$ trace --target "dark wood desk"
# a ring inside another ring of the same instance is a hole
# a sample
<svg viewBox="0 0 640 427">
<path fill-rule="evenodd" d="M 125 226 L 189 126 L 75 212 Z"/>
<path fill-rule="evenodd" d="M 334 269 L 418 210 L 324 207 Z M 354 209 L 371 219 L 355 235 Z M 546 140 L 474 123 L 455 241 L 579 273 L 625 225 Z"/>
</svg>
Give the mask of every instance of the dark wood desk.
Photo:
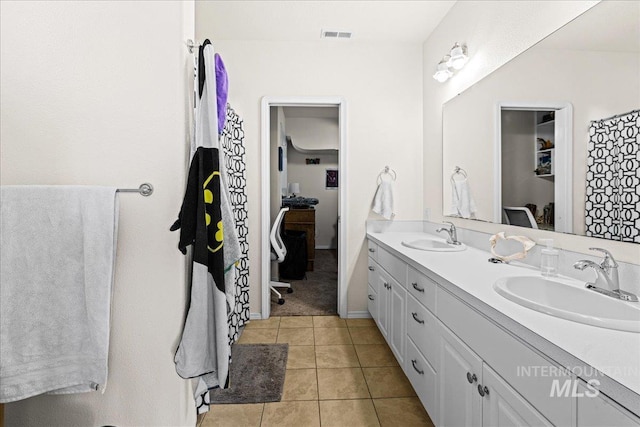
<svg viewBox="0 0 640 427">
<path fill-rule="evenodd" d="M 315 209 L 293 209 L 293 208 L 285 213 L 284 222 L 284 230 L 290 230 L 303 231 L 306 233 L 307 249 L 307 271 L 314 271 L 315 247 Z"/>
</svg>

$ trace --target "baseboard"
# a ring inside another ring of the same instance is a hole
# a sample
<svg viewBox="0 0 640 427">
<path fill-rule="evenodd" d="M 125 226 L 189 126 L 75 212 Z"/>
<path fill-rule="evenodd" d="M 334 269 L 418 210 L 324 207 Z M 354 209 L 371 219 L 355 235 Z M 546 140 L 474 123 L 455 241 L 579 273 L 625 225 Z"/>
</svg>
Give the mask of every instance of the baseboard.
<svg viewBox="0 0 640 427">
<path fill-rule="evenodd" d="M 367 311 L 351 311 L 347 313 L 347 318 L 355 319 L 358 318 L 371 318 L 371 314 Z M 250 313 L 250 320 L 262 320 L 262 316 L 261 313 Z"/>
<path fill-rule="evenodd" d="M 337 249 L 337 247 L 333 247 L 332 245 L 316 245 L 315 248 L 317 250 L 324 250 Z"/>
<path fill-rule="evenodd" d="M 360 318 L 370 318 L 372 317 L 369 311 L 351 311 L 347 313 L 347 318 L 353 319 Z"/>
</svg>

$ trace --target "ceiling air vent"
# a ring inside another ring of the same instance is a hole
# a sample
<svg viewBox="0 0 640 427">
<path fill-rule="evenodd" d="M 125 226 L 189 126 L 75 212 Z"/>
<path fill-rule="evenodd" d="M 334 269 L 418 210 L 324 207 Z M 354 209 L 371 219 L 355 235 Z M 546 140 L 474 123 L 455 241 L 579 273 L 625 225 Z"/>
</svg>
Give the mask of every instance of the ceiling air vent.
<svg viewBox="0 0 640 427">
<path fill-rule="evenodd" d="M 343 31 L 336 31 L 322 30 L 321 34 L 321 38 L 333 38 L 344 39 L 348 39 L 352 37 L 352 33 L 351 32 Z"/>
</svg>

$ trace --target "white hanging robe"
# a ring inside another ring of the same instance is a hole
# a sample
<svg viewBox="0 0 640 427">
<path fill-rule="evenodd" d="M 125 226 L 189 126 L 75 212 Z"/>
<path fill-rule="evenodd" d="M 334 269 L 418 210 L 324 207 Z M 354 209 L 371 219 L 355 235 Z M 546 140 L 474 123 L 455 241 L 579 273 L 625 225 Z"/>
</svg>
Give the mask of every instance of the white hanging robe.
<svg viewBox="0 0 640 427">
<path fill-rule="evenodd" d="M 215 267 L 197 261 L 194 253 L 190 302 L 181 341 L 175 355 L 176 370 L 182 378 L 198 378 L 194 393 L 198 413 L 208 412 L 208 390 L 217 387 L 228 387 L 230 353 L 228 315 L 233 306 L 235 295 L 235 265 L 242 255 L 230 201 L 223 152 L 218 140 L 218 123 L 215 68 L 213 47 L 207 39 L 200 48 L 196 94 L 195 125 L 191 148 L 192 163 L 187 191 L 180 217 L 172 229 L 182 228 L 184 233 L 187 219 L 181 214 L 190 208 L 199 209 L 192 201 L 198 197 L 206 203 L 218 205 L 221 217 L 219 222 L 205 225 L 208 231 L 215 231 L 217 240 L 219 235 L 222 241 L 215 249 L 222 253 L 224 261 Z M 213 154 L 219 156 L 213 171 L 203 167 L 202 157 Z M 217 192 L 207 187 L 213 183 L 220 186 Z M 213 276 L 223 277 L 223 283 L 216 283 Z M 191 185 L 191 201 L 186 199 Z M 207 214 L 198 210 L 196 217 Z M 201 174 L 201 179 L 197 180 L 197 173 Z M 202 176 L 203 172 L 212 176 Z M 207 258 L 200 255 L 199 260 Z M 209 246 L 209 252 L 214 250 Z M 215 230 L 208 229 L 215 226 Z"/>
</svg>

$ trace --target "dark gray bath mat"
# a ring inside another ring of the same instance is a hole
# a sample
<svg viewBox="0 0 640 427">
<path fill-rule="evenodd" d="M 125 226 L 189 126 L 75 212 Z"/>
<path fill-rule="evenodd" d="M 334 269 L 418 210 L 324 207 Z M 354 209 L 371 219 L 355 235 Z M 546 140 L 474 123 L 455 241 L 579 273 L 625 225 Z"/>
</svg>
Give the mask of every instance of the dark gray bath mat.
<svg viewBox="0 0 640 427">
<path fill-rule="evenodd" d="M 230 366 L 230 386 L 226 389 L 214 389 L 210 391 L 211 403 L 237 404 L 242 403 L 256 403 L 280 401 L 282 394 L 285 376 L 288 353 L 288 344 L 233 344 L 232 349 L 232 362 Z"/>
</svg>

